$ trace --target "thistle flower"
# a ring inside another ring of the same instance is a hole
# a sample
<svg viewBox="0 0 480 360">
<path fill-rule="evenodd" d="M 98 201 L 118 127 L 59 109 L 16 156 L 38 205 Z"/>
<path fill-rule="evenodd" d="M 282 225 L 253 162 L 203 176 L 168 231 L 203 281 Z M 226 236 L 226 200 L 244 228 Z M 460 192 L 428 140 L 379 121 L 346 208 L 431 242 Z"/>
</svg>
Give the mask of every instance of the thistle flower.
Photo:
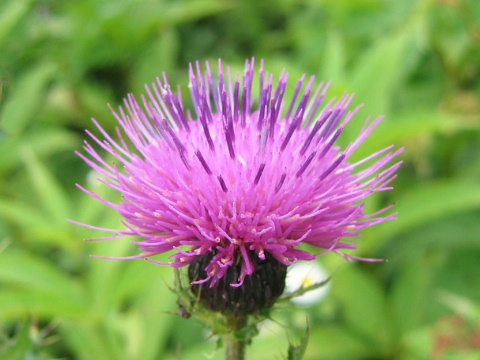
<svg viewBox="0 0 480 360">
<path fill-rule="evenodd" d="M 184 108 L 180 94 L 172 91 L 165 74 L 149 87 L 139 103 L 131 93 L 117 112 L 111 109 L 120 126 L 116 141 L 93 119 L 104 139 L 87 132 L 94 142 L 119 161 L 111 165 L 87 142 L 84 148 L 87 155 L 77 154 L 104 177 L 100 181 L 121 193 L 121 203 L 112 203 L 80 186 L 82 190 L 113 208 L 124 218 L 125 230 L 103 229 L 83 224 L 88 227 L 116 233 L 111 238 L 127 235 L 137 237 L 131 242 L 139 246 L 139 254 L 122 258 L 105 257 L 111 259 L 128 259 L 145 258 L 154 263 L 176 267 L 190 266 L 190 278 L 193 284 L 207 289 L 220 285 L 230 288 L 241 287 L 247 280 L 250 288 L 256 272 L 263 290 L 269 277 L 283 273 L 283 285 L 271 286 L 270 299 L 263 299 L 267 306 L 283 291 L 286 266 L 301 260 L 313 260 L 318 256 L 332 251 L 349 259 L 355 258 L 342 251 L 356 248 L 356 244 L 348 239 L 357 236 L 362 229 L 394 218 L 395 214 L 384 215 L 389 206 L 373 214 L 365 214 L 363 200 L 373 193 L 387 190 L 401 162 L 390 163 L 402 150 L 389 146 L 355 163 L 349 161 L 350 157 L 382 119 L 368 120 L 356 139 L 343 149 L 335 144 L 343 129 L 360 108 L 347 111 L 354 95 L 345 95 L 322 106 L 329 84 L 321 82 L 313 91 L 314 76 L 307 83 L 304 76 L 297 82 L 292 100 L 283 101 L 289 75 L 283 70 L 275 83 L 272 75 L 265 72 L 263 60 L 258 74 L 260 84 L 258 106 L 253 105 L 252 87 L 255 72 L 253 59 L 245 62 L 245 72 L 233 81 L 228 68 L 226 76 L 220 59 L 217 74 L 213 75 L 208 62 L 204 74 L 198 62 L 189 66 L 189 87 L 194 114 Z M 170 251 L 171 262 L 161 262 L 150 257 Z M 319 249 L 313 253 L 301 247 L 303 242 Z M 275 264 L 260 273 L 263 262 Z M 211 308 L 216 309 L 222 306 L 211 299 Z M 242 306 L 246 309 L 252 306 L 247 303 Z"/>
</svg>

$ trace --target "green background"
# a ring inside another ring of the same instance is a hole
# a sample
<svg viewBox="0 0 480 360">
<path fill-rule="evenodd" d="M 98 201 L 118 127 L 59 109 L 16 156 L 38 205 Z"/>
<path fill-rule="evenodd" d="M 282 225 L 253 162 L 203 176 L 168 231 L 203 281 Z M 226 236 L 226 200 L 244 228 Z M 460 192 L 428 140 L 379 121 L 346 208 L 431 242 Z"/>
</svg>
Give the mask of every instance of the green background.
<svg viewBox="0 0 480 360">
<path fill-rule="evenodd" d="M 166 313 L 176 311 L 175 297 L 167 287 L 172 284 L 172 269 L 141 261 L 112 261 L 90 258 L 89 254 L 123 255 L 136 253 L 126 239 L 97 243 L 81 240 L 101 234 L 66 222 L 67 217 L 99 226 L 117 227 L 119 219 L 114 212 L 75 188 L 75 181 L 114 200 L 116 196 L 97 183 L 87 166 L 73 153 L 86 137 L 84 128 L 92 129 L 91 116 L 112 133 L 116 123 L 106 104 L 119 105 L 126 93 L 142 94 L 144 85 L 166 70 L 171 84 L 180 84 L 186 95 L 188 62 L 221 58 L 235 70 L 242 68 L 245 58 L 265 58 L 266 68 L 275 75 L 284 67 L 290 74 L 290 94 L 295 80 L 304 73 L 333 81 L 329 96 L 355 91 L 355 104 L 366 104 L 345 130 L 343 144 L 355 137 L 368 114 L 387 116 L 358 151 L 358 158 L 390 144 L 405 146 L 404 161 L 393 191 L 370 199 L 367 209 L 374 211 L 393 201 L 399 218 L 364 231 L 355 255 L 389 259 L 382 263 L 347 262 L 333 253 L 318 260 L 332 273 L 331 290 L 325 300 L 308 307 L 279 308 L 249 349 L 247 359 L 283 359 L 289 340 L 297 344 L 309 321 L 310 339 L 304 359 L 480 359 L 480 1 L 476 0 L 200 0 L 196 1 L 84 0 L 1 0 L 0 7 L 0 359 L 67 359 L 126 360 L 223 358 L 223 353 L 195 321 Z"/>
</svg>

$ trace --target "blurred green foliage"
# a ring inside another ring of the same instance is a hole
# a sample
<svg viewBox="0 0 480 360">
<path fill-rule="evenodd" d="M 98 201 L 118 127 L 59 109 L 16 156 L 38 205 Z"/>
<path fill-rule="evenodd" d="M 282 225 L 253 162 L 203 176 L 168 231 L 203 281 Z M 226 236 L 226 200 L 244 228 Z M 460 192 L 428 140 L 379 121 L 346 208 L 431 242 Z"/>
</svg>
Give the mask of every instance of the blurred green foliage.
<svg viewBox="0 0 480 360">
<path fill-rule="evenodd" d="M 310 332 L 304 359 L 480 359 L 480 45 L 480 2 L 476 0 L 234 0 L 103 0 L 5 0 L 0 3 L 0 315 L 3 330 L 0 339 L 0 359 L 40 359 L 55 358 L 97 360 L 199 359 L 202 353 L 212 359 L 222 359 L 222 351 L 215 351 L 215 341 L 207 341 L 200 327 L 167 312 L 176 310 L 174 295 L 168 289 L 172 276 L 171 269 L 140 261 L 118 262 L 88 258 L 89 253 L 119 255 L 132 253 L 130 243 L 121 240 L 105 243 L 82 242 L 96 232 L 67 223 L 67 217 L 100 226 L 118 226 L 118 216 L 74 187 L 77 181 L 109 198 L 116 197 L 94 180 L 87 166 L 72 153 L 81 147 L 85 128 L 92 129 L 91 116 L 97 119 L 111 132 L 116 124 L 106 104 L 119 105 L 127 92 L 139 93 L 163 71 L 186 92 L 186 71 L 189 61 L 222 58 L 237 71 L 248 57 L 264 58 L 268 69 L 275 73 L 286 67 L 292 80 L 305 73 L 333 80 L 330 96 L 355 91 L 355 102 L 365 104 L 357 118 L 345 129 L 344 144 L 356 135 L 368 114 L 387 116 L 358 153 L 358 158 L 391 143 L 406 147 L 395 191 L 373 197 L 367 207 L 373 211 L 389 201 L 397 203 L 398 220 L 365 230 L 356 255 L 389 259 L 384 263 L 349 263 L 332 254 L 320 259 L 333 275 L 331 293 L 322 303 L 307 308 L 279 309 L 275 318 L 282 326 L 267 324 L 249 350 L 248 359 L 277 359 L 288 352 L 285 332 L 303 339 L 308 316 Z"/>
</svg>

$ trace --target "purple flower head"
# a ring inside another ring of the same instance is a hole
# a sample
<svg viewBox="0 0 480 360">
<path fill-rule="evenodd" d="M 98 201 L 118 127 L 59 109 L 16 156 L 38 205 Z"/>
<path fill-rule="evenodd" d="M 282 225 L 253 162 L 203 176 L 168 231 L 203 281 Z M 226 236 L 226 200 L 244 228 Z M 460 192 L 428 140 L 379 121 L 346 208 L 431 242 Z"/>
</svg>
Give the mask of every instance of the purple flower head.
<svg viewBox="0 0 480 360">
<path fill-rule="evenodd" d="M 342 250 L 356 248 L 356 244 L 345 239 L 357 236 L 361 229 L 395 218 L 395 214 L 382 215 L 390 206 L 374 214 L 365 215 L 362 201 L 372 193 L 389 189 L 401 162 L 390 163 L 403 150 L 389 146 L 354 164 L 348 160 L 382 118 L 368 121 L 356 139 L 343 150 L 334 143 L 358 109 L 347 111 L 354 95 L 344 95 L 321 106 L 330 83 L 322 83 L 313 89 L 314 78 L 298 80 L 292 100 L 283 100 L 289 74 L 283 71 L 276 82 L 265 70 L 262 60 L 259 72 L 260 91 L 258 106 L 253 106 L 252 87 L 255 72 L 253 59 L 245 62 L 245 71 L 233 81 L 228 67 L 226 76 L 219 59 L 217 75 L 213 74 L 207 61 L 203 74 L 198 62 L 189 69 L 189 87 L 194 114 L 184 108 L 180 94 L 172 91 L 165 75 L 150 87 L 140 103 L 130 94 L 124 102 L 124 107 L 113 113 L 120 125 L 116 141 L 93 119 L 104 139 L 87 132 L 98 145 L 118 160 L 119 166 L 110 164 L 87 142 L 84 148 L 88 155 L 77 154 L 103 176 L 102 182 L 121 193 L 122 201 L 118 204 L 112 203 L 81 187 L 87 193 L 117 210 L 124 220 L 125 230 L 100 229 L 118 233 L 110 238 L 131 235 L 141 238 L 132 242 L 138 245 L 140 254 L 125 258 L 144 258 L 171 251 L 169 266 L 183 267 L 201 256 L 210 255 L 211 259 L 205 269 L 207 276 L 196 283 L 209 282 L 212 287 L 235 261 L 241 261 L 241 269 L 236 286 L 241 285 L 246 276 L 255 272 L 254 254 L 261 261 L 268 254 L 287 266 L 299 260 L 312 260 L 322 254 L 332 251 L 350 259 Z M 314 254 L 301 248 L 303 242 L 321 250 Z M 149 258 L 153 263 L 166 264 Z"/>
</svg>

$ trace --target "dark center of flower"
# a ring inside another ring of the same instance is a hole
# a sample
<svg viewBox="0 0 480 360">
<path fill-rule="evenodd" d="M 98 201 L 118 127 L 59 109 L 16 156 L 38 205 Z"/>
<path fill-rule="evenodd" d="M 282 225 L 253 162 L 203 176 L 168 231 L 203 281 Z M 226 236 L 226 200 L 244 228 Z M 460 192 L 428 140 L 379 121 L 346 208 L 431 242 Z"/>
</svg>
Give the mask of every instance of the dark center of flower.
<svg viewBox="0 0 480 360">
<path fill-rule="evenodd" d="M 253 250 L 250 255 L 255 270 L 253 274 L 246 276 L 242 285 L 238 287 L 230 286 L 237 283 L 241 272 L 241 254 L 236 254 L 236 261 L 227 270 L 224 276 L 216 282 L 214 286 L 210 288 L 210 281 L 200 284 L 195 284 L 191 285 L 191 291 L 198 297 L 200 302 L 206 307 L 213 311 L 217 311 L 227 314 L 232 314 L 236 316 L 259 313 L 264 309 L 271 307 L 282 293 L 284 289 L 287 266 L 281 263 L 268 253 L 265 253 L 265 259 L 261 260 Z M 205 269 L 215 255 L 212 251 L 202 256 L 197 257 L 189 266 L 188 272 L 190 281 L 194 281 L 208 277 Z"/>
</svg>

